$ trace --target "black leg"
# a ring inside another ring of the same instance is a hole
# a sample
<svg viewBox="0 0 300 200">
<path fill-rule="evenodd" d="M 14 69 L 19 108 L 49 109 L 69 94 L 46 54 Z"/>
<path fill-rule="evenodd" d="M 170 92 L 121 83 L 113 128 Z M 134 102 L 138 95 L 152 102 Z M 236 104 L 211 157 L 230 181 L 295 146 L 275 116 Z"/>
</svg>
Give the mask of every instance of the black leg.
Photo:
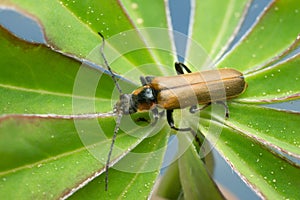
<svg viewBox="0 0 300 200">
<path fill-rule="evenodd" d="M 159 112 L 157 108 L 155 106 L 155 108 L 151 110 L 153 115 L 154 121 L 152 124 L 153 125 L 155 125 L 157 122 L 159 118 L 163 117 L 165 111 L 164 110 L 160 112 Z"/>
<path fill-rule="evenodd" d="M 191 132 L 191 133 L 193 136 L 195 140 L 195 141 L 199 146 L 200 147 L 202 143 L 202 142 L 195 131 L 191 128 L 190 127 L 188 128 L 179 128 L 175 127 L 173 117 L 173 110 L 167 110 L 167 119 L 169 126 L 173 129 L 177 131 L 187 131 Z"/>
<path fill-rule="evenodd" d="M 191 131 L 191 128 L 179 128 L 175 127 L 173 116 L 173 110 L 167 110 L 167 120 L 170 127 L 175 130 L 180 131 Z"/>
<path fill-rule="evenodd" d="M 183 68 L 186 72 L 191 73 L 191 71 L 187 66 L 180 62 L 175 62 L 175 69 L 178 75 L 183 74 L 184 74 Z"/>
</svg>

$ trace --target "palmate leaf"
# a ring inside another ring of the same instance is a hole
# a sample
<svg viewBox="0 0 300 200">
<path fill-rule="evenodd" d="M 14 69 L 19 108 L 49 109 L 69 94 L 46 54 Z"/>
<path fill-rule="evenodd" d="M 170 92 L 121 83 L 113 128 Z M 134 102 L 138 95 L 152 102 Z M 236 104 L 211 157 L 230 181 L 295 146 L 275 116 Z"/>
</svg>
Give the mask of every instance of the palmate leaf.
<svg viewBox="0 0 300 200">
<path fill-rule="evenodd" d="M 111 117 L 102 117 L 98 119 L 73 119 L 73 115 L 63 119 L 62 114 L 73 114 L 72 102 L 78 100 L 80 106 L 74 114 L 111 111 L 112 105 L 111 98 L 114 93 L 113 83 L 109 76 L 90 67 L 82 66 L 78 60 L 86 59 L 91 62 L 100 64 L 98 50 L 95 55 L 90 56 L 92 51 L 101 41 L 97 34 L 99 30 L 107 39 L 107 49 L 118 51 L 125 54 L 116 59 L 109 51 L 105 52 L 113 70 L 138 83 L 138 77 L 130 71 L 137 70 L 139 74 L 168 75 L 174 61 L 174 56 L 161 50 L 143 49 L 124 53 L 127 43 L 134 43 L 129 39 L 134 39 L 135 48 L 142 46 L 155 47 L 167 45 L 169 50 L 173 47 L 168 35 L 162 44 L 158 44 L 150 30 L 137 32 L 135 29 L 149 26 L 167 28 L 166 11 L 164 2 L 126 1 L 46 1 L 40 2 L 11 0 L 0 3 L 1 7 L 13 8 L 35 17 L 43 28 L 47 42 L 57 53 L 42 45 L 33 45 L 19 41 L 1 28 L 1 71 L 1 106 L 0 131 L 1 139 L 0 152 L 5 161 L 1 163 L 1 197 L 21 198 L 57 198 L 70 196 L 74 198 L 145 198 L 149 195 L 157 177 L 169 131 L 166 127 L 151 137 L 143 141 L 147 134 L 141 129 L 118 133 L 117 148 L 111 159 L 121 164 L 131 158 L 129 153 L 144 153 L 162 149 L 159 154 L 146 156 L 139 162 L 132 162 L 142 171 L 144 166 L 154 165 L 155 171 L 135 174 L 110 169 L 109 193 L 104 193 L 104 178 L 103 169 L 115 123 Z M 299 115 L 252 106 L 230 103 L 231 118 L 224 123 L 231 128 L 224 128 L 217 149 L 245 181 L 259 196 L 269 198 L 298 198 L 297 193 L 299 170 L 295 163 L 283 155 L 287 154 L 299 159 L 299 139 L 297 135 Z M 217 67 L 233 67 L 245 72 L 249 88 L 236 102 L 259 103 L 297 98 L 299 93 L 297 64 L 299 60 L 297 56 L 282 63 L 273 64 L 290 50 L 286 49 L 296 43 L 299 5 L 296 0 L 273 1 L 243 40 L 218 63 Z M 219 1 L 202 2 L 195 1 L 193 23 L 190 29 L 192 38 L 204 47 L 214 61 L 218 60 L 238 30 L 250 5 L 251 1 L 222 1 L 222 7 Z M 189 198 L 201 191 L 206 191 L 196 197 L 205 197 L 205 192 L 220 197 L 219 192 L 208 176 L 204 176 L 205 170 L 201 170 L 193 176 L 195 170 L 203 167 L 192 146 L 178 161 L 178 179 L 183 189 L 183 197 Z M 90 87 L 95 87 L 95 92 L 79 93 L 74 97 L 74 84 L 78 70 L 83 70 L 88 74 L 82 87 L 88 91 Z M 187 62 L 197 64 L 197 53 L 191 45 L 187 55 Z M 131 38 L 124 41 L 114 35 L 134 28 Z M 137 67 L 148 63 L 160 63 L 150 68 Z M 88 84 L 101 76 L 100 82 L 96 87 Z M 133 88 L 130 82 L 122 81 L 122 87 Z M 104 135 L 100 136 L 95 124 L 100 124 Z M 131 116 L 135 119 L 148 118 L 144 114 Z M 281 119 L 290 119 L 289 123 L 283 125 Z M 89 136 L 83 139 L 79 130 Z M 212 113 L 217 122 L 221 119 Z M 214 123 L 222 128 L 224 124 Z M 126 135 L 132 133 L 140 137 Z M 282 132 L 291 133 L 283 136 Z M 38 115 L 21 115 L 25 113 Z M 199 180 L 198 176 L 207 178 Z M 18 193 L 13 189 L 19 187 Z M 151 11 L 155 8 L 155 16 Z M 261 50 L 257 50 L 258 43 Z"/>
<path fill-rule="evenodd" d="M 49 118 L 43 119 L 36 117 L 1 117 L 1 157 L 3 160 L 1 163 L 1 190 L 0 194 L 1 198 L 15 199 L 13 198 L 30 199 L 33 197 L 41 199 L 54 199 L 65 197 L 73 194 L 76 189 L 81 188 L 104 171 L 103 164 L 99 160 L 105 161 L 107 156 L 107 151 L 111 143 L 110 139 L 103 139 L 97 134 L 97 130 L 89 128 L 89 137 L 93 139 L 90 144 L 83 145 L 72 120 L 50 119 Z M 92 189 L 99 195 L 122 194 L 125 188 L 134 187 L 131 185 L 140 185 L 141 180 L 150 183 L 148 187 L 140 188 L 139 193 L 142 197 L 148 195 L 154 180 L 156 179 L 157 172 L 135 174 L 115 171 L 111 171 L 112 180 L 109 185 L 110 189 L 110 193 L 104 193 L 104 177 L 100 176 L 100 184 L 93 185 Z M 161 133 L 145 141 L 149 144 L 149 140 L 156 145 L 148 145 L 140 151 L 137 148 L 136 152 L 152 152 L 159 148 L 165 146 L 166 138 L 165 134 Z M 140 141 L 137 142 L 136 137 L 128 137 L 120 132 L 116 146 L 127 151 L 136 146 Z M 109 119 L 101 118 L 100 123 L 105 124 L 104 128 L 104 132 L 111 133 L 114 125 L 113 119 Z M 156 163 L 152 161 L 152 165 L 159 165 L 161 161 L 161 155 L 157 154 Z M 83 119 L 86 126 L 93 127 L 93 121 Z M 124 150 L 115 154 L 113 158 L 119 158 L 124 156 Z M 92 151 L 100 151 L 99 159 L 96 159 Z M 136 191 L 132 190 L 129 194 Z M 18 190 L 14 191 L 17 186 Z"/>
<path fill-rule="evenodd" d="M 92 178 L 103 172 L 103 167 L 111 141 L 98 134 L 99 130 L 91 128 L 95 124 L 99 125 L 96 118 L 92 119 L 77 119 L 75 124 L 82 123 L 89 129 L 85 130 L 90 142 L 83 145 L 75 126 L 72 117 L 64 118 L 56 114 L 72 114 L 72 85 L 80 63 L 60 54 L 54 52 L 45 46 L 25 43 L 8 34 L 6 30 L 1 29 L 1 44 L 3 44 L 2 55 L 8 55 L 1 60 L 2 80 L 1 88 L 6 92 L 1 93 L 1 102 L 3 109 L 0 128 L 1 138 L 1 180 L 1 198 L 18 198 L 29 199 L 33 197 L 38 198 L 58 198 L 68 195 Z M 110 98 L 109 85 L 113 85 L 111 79 L 91 68 L 83 66 L 86 70 L 90 70 L 93 75 L 101 77 L 100 84 L 108 85 L 106 92 L 97 92 L 99 109 L 105 110 L 105 99 Z M 113 155 L 112 159 L 119 159 L 124 156 L 124 152 L 131 150 L 140 142 L 136 137 L 125 137 L 120 131 L 117 144 L 123 150 Z M 113 132 L 114 122 L 112 118 L 100 118 L 99 123 L 109 138 Z M 158 172 L 153 172 L 139 176 L 142 180 L 150 182 L 149 188 L 142 188 L 140 195 L 144 196 L 148 194 Z M 156 136 L 160 136 L 152 142 L 158 145 L 149 146 L 151 152 L 157 148 L 161 148 L 166 141 L 166 137 L 163 133 Z M 88 96 L 76 96 L 86 101 L 95 101 L 94 97 Z M 48 102 L 66 107 L 65 111 L 55 106 L 49 106 Z M 155 165 L 160 166 L 162 155 L 158 154 Z M 49 74 L 56 75 L 44 80 L 38 78 Z M 102 185 L 95 188 L 104 190 L 103 176 L 101 177 Z M 100 152 L 98 160 L 92 155 L 96 151 Z M 114 185 L 119 185 L 119 181 L 109 186 L 115 189 Z M 19 188 L 18 192 L 13 192 L 15 186 Z M 14 55 L 18 55 L 20 59 L 14 60 Z M 44 63 L 45 59 L 56 61 Z M 132 178 L 132 183 L 136 183 L 138 179 Z M 36 101 L 40 106 L 30 104 Z M 28 112 L 32 114 L 30 115 L 21 115 Z M 15 73 L 17 68 L 21 73 Z M 143 151 L 148 151 L 148 148 L 143 148 Z M 110 107 L 109 100 L 106 107 Z M 123 184 L 124 189 L 128 184 Z M 19 102 L 15 99 L 20 97 Z M 37 112 L 38 115 L 31 115 Z M 53 113 L 43 115 L 43 113 Z M 99 159 L 104 160 L 99 163 Z"/>
<path fill-rule="evenodd" d="M 84 66 L 82 67 L 90 71 L 95 76 L 101 76 L 100 85 L 105 84 L 107 90 L 98 90 L 95 95 L 99 99 L 89 96 L 72 96 L 73 85 L 76 73 L 81 64 L 75 60 L 54 52 L 43 45 L 28 44 L 17 39 L 1 28 L 2 57 L 1 62 L 1 104 L 2 110 L 0 130 L 1 136 L 0 154 L 2 159 L 1 164 L 1 198 L 15 199 L 13 198 L 29 199 L 33 197 L 43 199 L 47 198 L 51 199 L 66 196 L 90 179 L 97 176 L 104 171 L 103 164 L 107 156 L 107 151 L 110 145 L 111 140 L 99 137 L 99 130 L 91 128 L 94 123 L 98 124 L 96 119 L 77 119 L 77 125 L 81 122 L 88 127 L 87 133 L 91 143 L 84 146 L 72 119 L 63 119 L 56 114 L 72 114 L 72 98 L 84 99 L 86 101 L 98 101 L 97 111 L 111 109 L 109 99 L 113 83 L 111 79 L 91 68 Z M 128 151 L 137 145 L 140 141 L 135 137 L 124 137 L 119 132 L 118 146 Z M 112 118 L 99 118 L 103 131 L 111 136 L 115 124 Z M 157 173 L 152 171 L 146 177 L 141 174 L 142 179 L 151 183 L 155 180 Z M 151 184 L 140 193 L 143 197 L 148 194 L 151 189 Z M 99 150 L 102 162 L 95 158 L 92 152 Z M 114 154 L 113 159 L 124 157 L 124 151 Z M 153 142 L 157 144 L 166 142 L 167 136 Z M 23 113 L 38 113 L 39 115 L 20 115 Z M 96 188 L 104 190 L 104 184 L 102 180 L 102 185 Z M 161 148 L 161 146 L 151 146 L 151 152 L 155 148 Z M 45 113 L 52 113 L 52 115 L 40 115 Z M 109 186 L 119 185 L 112 182 Z M 14 187 L 18 187 L 18 192 L 15 191 Z M 136 178 L 131 181 L 136 184 Z M 45 60 L 54 61 L 45 63 Z M 160 133 L 160 137 L 165 135 Z"/>
</svg>

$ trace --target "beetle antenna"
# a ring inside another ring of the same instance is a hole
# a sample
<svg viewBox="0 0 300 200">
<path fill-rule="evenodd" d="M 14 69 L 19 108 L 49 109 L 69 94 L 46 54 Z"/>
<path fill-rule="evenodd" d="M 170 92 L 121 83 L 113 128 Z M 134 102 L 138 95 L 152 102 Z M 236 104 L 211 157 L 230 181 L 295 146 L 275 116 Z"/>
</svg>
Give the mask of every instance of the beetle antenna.
<svg viewBox="0 0 300 200">
<path fill-rule="evenodd" d="M 114 82 L 120 94 L 122 94 L 122 91 L 116 79 L 116 77 L 114 73 L 112 72 L 111 67 L 110 67 L 104 54 L 104 50 L 105 42 L 104 36 L 99 32 L 98 33 L 102 39 L 102 44 L 100 48 L 100 52 L 102 57 L 104 61 L 105 66 L 106 66 L 109 71 Z"/>
<path fill-rule="evenodd" d="M 105 167 L 105 191 L 109 190 L 108 189 L 108 172 L 110 160 L 112 153 L 113 148 L 116 138 L 119 128 L 122 116 L 122 111 L 119 111 L 114 132 L 112 139 L 112 140 L 109 151 Z"/>
<path fill-rule="evenodd" d="M 113 149 L 117 134 L 119 130 L 120 125 L 122 116 L 123 114 L 122 109 L 118 108 L 120 109 L 116 109 L 115 113 L 117 113 L 117 118 L 115 127 L 113 135 L 112 140 L 107 158 L 106 164 L 105 167 L 105 191 L 109 190 L 108 189 L 108 177 L 109 165 Z M 103 59 L 106 67 L 109 71 L 114 82 L 114 83 L 118 90 L 121 96 L 122 92 L 122 91 L 117 81 L 116 77 L 108 63 L 104 53 L 105 40 L 103 35 L 99 32 L 98 33 L 102 39 L 102 44 L 100 48 L 100 52 Z"/>
</svg>

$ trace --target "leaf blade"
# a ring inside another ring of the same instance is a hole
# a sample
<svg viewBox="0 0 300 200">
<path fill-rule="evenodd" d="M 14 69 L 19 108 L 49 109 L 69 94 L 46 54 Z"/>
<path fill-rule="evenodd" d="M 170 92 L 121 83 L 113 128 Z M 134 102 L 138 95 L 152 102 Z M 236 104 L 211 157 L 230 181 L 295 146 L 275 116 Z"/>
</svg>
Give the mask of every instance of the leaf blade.
<svg viewBox="0 0 300 200">
<path fill-rule="evenodd" d="M 300 9 L 298 2 L 295 0 L 282 1 L 278 0 L 273 0 L 255 25 L 251 30 L 248 35 L 244 37 L 242 41 L 231 51 L 223 58 L 221 62 L 217 64 L 217 68 L 233 67 L 241 71 L 245 71 L 267 63 L 286 49 L 292 44 L 299 34 L 298 28 L 300 16 L 297 11 Z"/>
<path fill-rule="evenodd" d="M 193 1 L 195 9 L 194 14 L 192 21 L 192 38 L 196 41 L 206 50 L 208 54 L 214 62 L 224 51 L 226 46 L 227 47 L 232 39 L 232 35 L 236 34 L 237 30 L 244 19 L 246 13 L 249 7 L 251 0 L 235 1 L 227 0 L 229 1 L 203 1 L 201 2 L 197 1 Z M 191 62 L 194 58 L 194 54 L 193 46 L 190 46 L 190 49 L 188 50 L 187 61 Z M 197 63 L 196 61 L 191 63 Z"/>
<path fill-rule="evenodd" d="M 246 90 L 237 100 L 238 101 L 249 103 L 269 103 L 289 100 L 292 99 L 299 98 L 300 94 L 300 87 L 298 83 L 300 78 L 300 73 L 298 69 L 299 64 L 300 60 L 300 54 L 299 54 L 273 66 L 267 68 L 263 70 L 258 71 L 254 74 L 247 76 L 246 74 L 246 81 L 249 87 Z"/>
<path fill-rule="evenodd" d="M 268 149 L 259 144 L 257 140 L 250 138 L 245 134 L 219 124 L 223 129 L 216 145 L 216 149 L 229 164 L 239 175 L 247 185 L 255 191 L 261 198 L 292 198 L 296 199 L 300 197 L 296 189 L 300 183 L 298 177 L 300 173 L 299 167 L 295 166 L 275 155 Z M 215 123 L 206 121 L 205 126 L 209 125 L 209 123 Z M 208 134 L 206 129 L 202 129 L 205 134 Z"/>
</svg>

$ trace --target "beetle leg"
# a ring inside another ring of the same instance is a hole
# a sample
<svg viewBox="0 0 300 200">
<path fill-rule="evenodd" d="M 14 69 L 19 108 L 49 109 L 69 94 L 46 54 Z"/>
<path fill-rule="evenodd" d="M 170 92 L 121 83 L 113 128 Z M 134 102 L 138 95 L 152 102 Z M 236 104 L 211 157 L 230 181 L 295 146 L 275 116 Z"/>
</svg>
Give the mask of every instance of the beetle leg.
<svg viewBox="0 0 300 200">
<path fill-rule="evenodd" d="M 180 131 L 191 131 L 191 128 L 179 128 L 175 127 L 173 116 L 173 110 L 167 110 L 167 120 L 170 127 L 175 130 Z"/>
<path fill-rule="evenodd" d="M 164 110 L 160 112 L 158 112 L 158 110 L 155 106 L 155 108 L 151 110 L 153 115 L 154 121 L 152 125 L 155 125 L 157 122 L 159 118 L 163 117 L 164 113 Z"/>
<path fill-rule="evenodd" d="M 199 111 L 203 110 L 209 106 L 210 104 L 211 106 L 211 102 L 209 103 L 208 103 L 205 105 L 199 108 L 195 105 L 190 107 L 190 111 L 191 113 L 195 113 Z"/>
<path fill-rule="evenodd" d="M 193 129 L 190 129 L 190 131 L 193 136 L 195 140 L 195 141 L 199 146 L 200 148 L 202 146 L 202 142 L 198 135 L 197 134 Z M 205 137 L 202 135 L 202 134 L 201 132 L 201 136 Z M 204 140 L 203 137 L 202 140 Z"/>
<path fill-rule="evenodd" d="M 226 119 L 229 118 L 229 109 L 227 105 L 224 101 L 218 101 L 215 103 L 223 105 L 225 109 L 225 115 Z"/>
<path fill-rule="evenodd" d="M 185 69 L 186 72 L 191 73 L 191 71 L 187 66 L 180 62 L 175 62 L 175 69 L 178 75 L 183 74 L 184 74 L 183 68 L 184 69 Z"/>
<path fill-rule="evenodd" d="M 157 122 L 159 117 L 158 110 L 159 109 L 155 108 L 151 110 L 153 115 L 154 121 L 152 125 L 155 125 Z"/>
<path fill-rule="evenodd" d="M 200 147 L 202 143 L 196 132 L 191 128 L 190 127 L 188 128 L 179 128 L 175 127 L 173 117 L 173 110 L 167 110 L 167 119 L 169 126 L 173 129 L 177 131 L 187 131 L 191 132 L 191 133 L 193 136 L 196 142 L 199 146 Z"/>
</svg>

